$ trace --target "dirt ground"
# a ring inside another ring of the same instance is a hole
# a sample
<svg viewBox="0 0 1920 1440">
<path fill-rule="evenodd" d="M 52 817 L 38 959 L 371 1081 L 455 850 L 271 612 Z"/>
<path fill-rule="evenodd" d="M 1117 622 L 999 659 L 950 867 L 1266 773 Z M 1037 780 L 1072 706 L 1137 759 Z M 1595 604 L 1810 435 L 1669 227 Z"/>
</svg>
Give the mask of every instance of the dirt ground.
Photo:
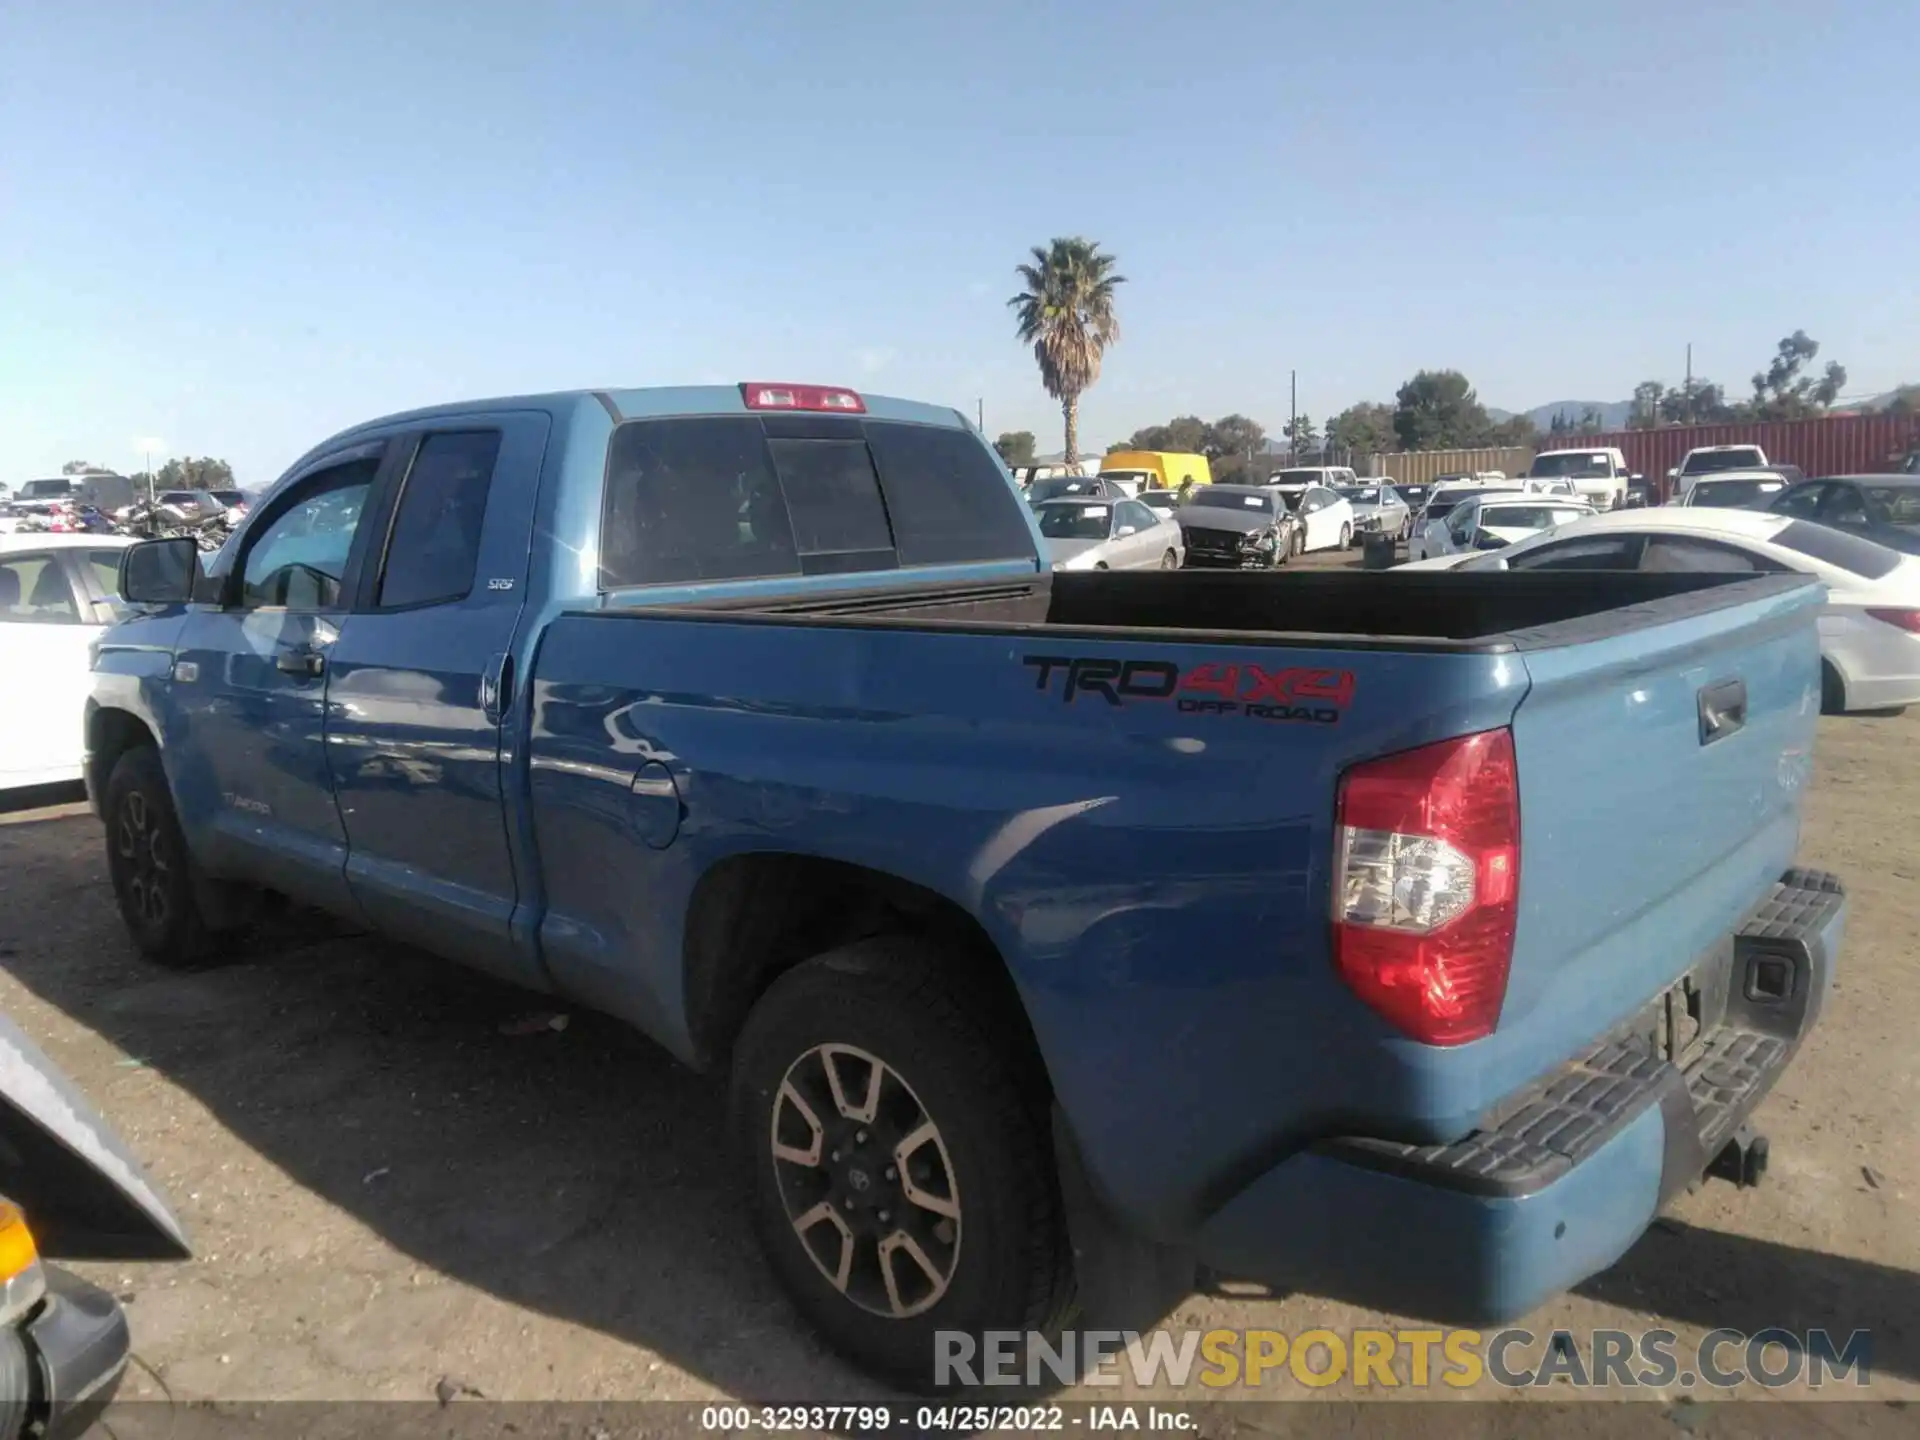
<svg viewBox="0 0 1920 1440">
<path fill-rule="evenodd" d="M 0 1006 L 66 1068 L 141 1156 L 196 1238 L 197 1258 L 174 1266 L 82 1266 L 126 1301 L 141 1362 L 122 1394 L 183 1399 L 431 1399 L 441 1383 L 506 1399 L 713 1399 L 854 1403 L 887 1396 L 825 1353 L 789 1310 L 758 1258 L 721 1149 L 721 1093 L 615 1023 L 573 1012 L 565 1029 L 502 1033 L 543 1002 L 430 958 L 303 921 L 227 968 L 180 977 L 142 965 L 126 943 L 108 895 L 99 825 L 72 803 L 0 815 Z M 1686 1196 L 1618 1266 L 1529 1319 L 1531 1328 L 1665 1325 L 1692 1339 L 1716 1327 L 1872 1330 L 1872 1399 L 1920 1398 L 1920 860 L 1920 712 L 1907 718 L 1823 720 L 1802 854 L 1847 880 L 1853 905 L 1836 992 L 1821 1025 L 1758 1119 L 1773 1141 L 1771 1175 L 1757 1191 L 1712 1184 Z M 1212 1294 L 1189 1301 L 1170 1325 L 1336 1329 L 1395 1322 L 1309 1295 Z"/>
</svg>

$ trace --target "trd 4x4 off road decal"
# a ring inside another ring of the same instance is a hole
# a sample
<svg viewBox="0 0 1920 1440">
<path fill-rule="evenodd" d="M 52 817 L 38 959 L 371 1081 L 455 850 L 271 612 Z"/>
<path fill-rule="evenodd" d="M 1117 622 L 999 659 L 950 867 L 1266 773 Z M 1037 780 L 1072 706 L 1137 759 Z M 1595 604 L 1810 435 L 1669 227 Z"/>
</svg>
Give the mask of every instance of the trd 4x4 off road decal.
<svg viewBox="0 0 1920 1440">
<path fill-rule="evenodd" d="M 1336 724 L 1353 697 L 1356 676 L 1350 671 L 1299 667 L 1272 669 L 1251 662 L 1197 665 L 1184 671 L 1174 662 L 1154 660 L 1118 660 L 1100 657 L 1028 655 L 1021 662 L 1035 672 L 1037 690 L 1057 690 L 1063 703 L 1073 704 L 1082 696 L 1095 696 L 1115 707 L 1138 701 L 1173 703 L 1180 712 L 1210 715 L 1238 715 L 1251 719 Z"/>
</svg>

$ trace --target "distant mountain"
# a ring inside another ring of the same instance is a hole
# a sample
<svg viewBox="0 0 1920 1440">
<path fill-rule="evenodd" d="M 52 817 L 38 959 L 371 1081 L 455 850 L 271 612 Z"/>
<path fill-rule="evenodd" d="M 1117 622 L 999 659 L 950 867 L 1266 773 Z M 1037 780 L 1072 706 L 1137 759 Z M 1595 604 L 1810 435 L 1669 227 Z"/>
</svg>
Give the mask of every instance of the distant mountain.
<svg viewBox="0 0 1920 1440">
<path fill-rule="evenodd" d="M 1549 432 L 1556 414 L 1564 415 L 1567 422 L 1578 423 L 1588 409 L 1596 410 L 1600 417 L 1600 428 L 1605 431 L 1626 429 L 1632 414 L 1632 402 L 1628 400 L 1612 402 L 1564 400 L 1547 403 L 1524 412 L 1542 432 Z"/>
</svg>

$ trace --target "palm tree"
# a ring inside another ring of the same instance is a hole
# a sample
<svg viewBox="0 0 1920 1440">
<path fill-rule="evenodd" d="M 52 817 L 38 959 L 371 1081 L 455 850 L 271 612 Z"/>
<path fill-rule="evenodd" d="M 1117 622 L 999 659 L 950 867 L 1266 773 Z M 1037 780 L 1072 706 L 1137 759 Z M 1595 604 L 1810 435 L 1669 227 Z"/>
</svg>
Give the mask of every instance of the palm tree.
<svg viewBox="0 0 1920 1440">
<path fill-rule="evenodd" d="M 1077 412 L 1080 397 L 1098 378 L 1104 353 L 1120 336 L 1114 305 L 1115 288 L 1126 279 L 1112 272 L 1116 260 L 1084 237 L 1054 238 L 1046 248 L 1034 247 L 1033 262 L 1015 267 L 1028 288 L 1007 302 L 1017 313 L 1016 329 L 1019 339 L 1032 344 L 1045 389 L 1062 404 L 1065 426 L 1065 459 L 1069 466 L 1078 462 Z"/>
</svg>

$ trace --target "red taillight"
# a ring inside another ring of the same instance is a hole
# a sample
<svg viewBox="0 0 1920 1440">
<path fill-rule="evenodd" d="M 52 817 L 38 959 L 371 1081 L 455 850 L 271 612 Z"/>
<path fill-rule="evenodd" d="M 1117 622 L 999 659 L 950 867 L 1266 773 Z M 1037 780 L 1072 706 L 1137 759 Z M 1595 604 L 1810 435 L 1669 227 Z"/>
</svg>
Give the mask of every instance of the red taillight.
<svg viewBox="0 0 1920 1440">
<path fill-rule="evenodd" d="M 1920 634 L 1920 610 L 1907 609 L 1867 607 L 1866 614 L 1876 619 L 1915 634 Z"/>
<path fill-rule="evenodd" d="M 1343 774 L 1338 785 L 1332 943 L 1337 967 L 1348 986 L 1371 1008 L 1408 1036 L 1427 1044 L 1455 1046 L 1492 1033 L 1504 1001 L 1514 939 L 1520 871 L 1520 822 L 1516 764 L 1511 732 L 1505 728 L 1464 736 L 1356 765 Z"/>
<path fill-rule="evenodd" d="M 847 413 L 865 413 L 866 408 L 863 400 L 856 392 L 842 388 L 767 382 L 748 382 L 741 385 L 744 402 L 750 410 L 790 410 Z"/>
</svg>

